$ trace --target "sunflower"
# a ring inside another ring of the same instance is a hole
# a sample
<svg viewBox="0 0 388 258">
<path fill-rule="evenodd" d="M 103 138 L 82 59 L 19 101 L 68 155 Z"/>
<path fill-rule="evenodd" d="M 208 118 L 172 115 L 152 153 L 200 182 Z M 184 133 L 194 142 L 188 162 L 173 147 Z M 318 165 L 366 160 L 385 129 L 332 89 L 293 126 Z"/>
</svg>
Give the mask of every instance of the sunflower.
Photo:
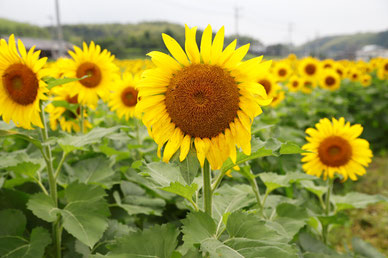
<svg viewBox="0 0 388 258">
<path fill-rule="evenodd" d="M 219 169 L 229 156 L 234 163 L 236 159 L 236 144 L 248 156 L 251 152 L 251 125 L 255 117 L 262 113 L 261 105 L 269 105 L 272 99 L 267 97 L 264 87 L 257 83 L 257 78 L 269 69 L 271 61 L 261 63 L 262 56 L 245 61 L 241 61 L 249 50 L 249 44 L 236 49 L 236 39 L 223 50 L 224 40 L 224 26 L 219 30 L 212 41 L 212 30 L 210 25 L 204 30 L 199 50 L 196 41 L 196 27 L 192 28 L 185 27 L 185 52 L 174 39 L 163 33 L 163 40 L 172 57 L 163 53 L 154 51 L 148 54 L 157 68 L 143 72 L 143 78 L 138 87 L 140 100 L 137 105 L 137 111 L 144 112 L 143 121 L 158 146 L 158 155 L 164 145 L 163 161 L 168 162 L 174 153 L 180 148 L 180 161 L 184 160 L 189 151 L 190 147 L 194 144 L 199 162 L 203 166 L 206 157 L 212 169 Z"/>
<path fill-rule="evenodd" d="M 303 81 L 302 78 L 299 77 L 294 75 L 289 80 L 287 84 L 287 86 L 290 92 L 296 92 L 300 90 L 302 86 Z"/>
<path fill-rule="evenodd" d="M 258 83 L 262 86 L 263 86 L 266 92 L 267 96 L 271 97 L 275 95 L 278 90 L 282 88 L 277 84 L 277 83 L 274 75 L 267 73 L 268 74 L 263 74 L 258 77 L 257 83 Z"/>
<path fill-rule="evenodd" d="M 326 59 L 321 62 L 321 67 L 324 69 L 333 69 L 335 65 L 335 61 L 332 59 Z"/>
<path fill-rule="evenodd" d="M 75 111 L 70 110 L 63 106 L 56 106 L 55 102 L 65 101 L 69 104 L 78 104 L 78 95 L 73 96 L 70 92 L 70 88 L 63 86 L 58 86 L 51 89 L 51 92 L 53 103 L 48 104 L 45 110 L 49 115 L 49 121 L 51 129 L 55 131 L 58 129 L 58 123 L 62 130 L 71 133 L 72 131 L 76 132 L 80 132 L 80 122 L 79 117 L 80 113 L 80 109 L 79 104 Z M 84 131 L 92 127 L 91 123 L 86 119 L 84 121 Z M 87 117 L 87 113 L 84 109 L 84 117 Z"/>
<path fill-rule="evenodd" d="M 272 106 L 270 107 L 275 107 L 277 106 L 284 100 L 285 96 L 285 92 L 282 90 L 277 91 L 276 93 L 273 97 L 273 99 L 270 105 Z"/>
<path fill-rule="evenodd" d="M 278 62 L 273 69 L 273 73 L 278 81 L 284 81 L 289 77 L 291 73 L 291 69 L 289 65 L 285 62 Z"/>
<path fill-rule="evenodd" d="M 18 48 L 17 50 L 14 35 L 9 36 L 8 44 L 3 38 L 0 42 L 0 75 L 2 79 L 0 82 L 0 115 L 4 121 L 8 123 L 12 120 L 18 127 L 22 127 L 26 129 L 32 129 L 31 124 L 41 127 L 43 126 L 40 116 L 40 100 L 46 100 L 45 92 L 48 92 L 46 85 L 42 78 L 46 74 L 42 68 L 45 65 L 47 58 L 39 58 L 40 51 L 34 52 L 35 47 L 33 47 L 27 52 L 24 45 L 21 40 L 18 40 Z"/>
<path fill-rule="evenodd" d="M 69 51 L 68 53 L 72 58 L 70 62 L 63 63 L 65 64 L 63 76 L 73 78 L 81 78 L 87 75 L 90 77 L 66 85 L 66 87 L 72 88 L 72 96 L 78 95 L 78 100 L 80 104 L 88 106 L 93 109 L 97 106 L 98 98 L 107 99 L 114 79 L 118 76 L 118 67 L 113 63 L 114 57 L 109 51 L 105 50 L 101 51 L 101 47 L 92 41 L 88 47 L 86 43 L 83 43 L 83 50 L 76 46 L 74 46 L 74 51 Z"/>
<path fill-rule="evenodd" d="M 302 78 L 302 85 L 301 90 L 303 93 L 310 94 L 312 91 L 317 85 L 315 80 L 311 78 Z"/>
<path fill-rule="evenodd" d="M 365 87 L 367 87 L 371 85 L 371 81 L 372 79 L 371 75 L 367 74 L 365 74 L 361 76 L 361 85 Z"/>
<path fill-rule="evenodd" d="M 320 71 L 319 59 L 318 61 L 317 59 L 310 57 L 309 57 L 302 59 L 298 66 L 299 74 L 304 77 L 311 78 L 316 78 Z"/>
<path fill-rule="evenodd" d="M 357 175 L 361 176 L 366 173 L 364 166 L 367 167 L 370 162 L 373 155 L 369 147 L 369 142 L 363 139 L 357 138 L 363 131 L 362 126 L 358 124 L 351 126 L 349 122 L 345 123 L 345 119 L 341 118 L 337 121 L 334 117 L 331 123 L 329 119 L 323 118 L 315 125 L 316 129 L 312 128 L 308 128 L 305 133 L 310 136 L 306 137 L 308 143 L 301 148 L 312 153 L 302 153 L 303 157 L 301 162 L 304 162 L 303 168 L 307 174 L 314 175 L 319 177 L 323 174 L 324 179 L 328 177 L 333 178 L 335 173 L 342 175 L 344 181 L 348 179 L 357 180 Z"/>
<path fill-rule="evenodd" d="M 380 80 L 388 80 L 388 59 L 382 59 L 379 65 L 378 66 L 377 75 Z"/>
<path fill-rule="evenodd" d="M 337 62 L 334 65 L 333 69 L 335 70 L 342 80 L 345 76 L 345 68 L 341 63 Z"/>
<path fill-rule="evenodd" d="M 321 72 L 320 79 L 320 86 L 325 89 L 327 89 L 333 91 L 339 88 L 340 86 L 341 81 L 340 77 L 337 72 L 332 69 L 325 69 Z"/>
<path fill-rule="evenodd" d="M 115 85 L 112 89 L 112 93 L 109 100 L 108 104 L 112 111 L 116 111 L 119 118 L 125 116 L 126 121 L 127 120 L 135 115 L 135 109 L 137 101 L 138 92 L 136 88 L 138 83 L 140 79 L 140 74 L 131 75 L 132 73 L 127 72 L 123 74 L 122 79 L 116 81 Z"/>
<path fill-rule="evenodd" d="M 355 68 L 351 68 L 348 72 L 348 77 L 351 81 L 356 82 L 360 80 L 361 78 L 362 72 L 360 70 Z"/>
</svg>

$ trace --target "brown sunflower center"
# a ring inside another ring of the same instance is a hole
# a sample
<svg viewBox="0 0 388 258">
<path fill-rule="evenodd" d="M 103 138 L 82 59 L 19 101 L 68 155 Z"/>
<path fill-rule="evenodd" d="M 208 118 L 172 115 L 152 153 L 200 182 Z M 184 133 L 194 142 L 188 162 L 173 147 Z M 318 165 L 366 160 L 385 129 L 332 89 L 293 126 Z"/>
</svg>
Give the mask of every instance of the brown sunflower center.
<svg viewBox="0 0 388 258">
<path fill-rule="evenodd" d="M 355 72 L 352 76 L 353 79 L 357 79 L 358 78 L 358 74 L 356 73 Z"/>
<path fill-rule="evenodd" d="M 38 94 L 39 82 L 36 75 L 30 68 L 23 64 L 13 64 L 8 67 L 3 74 L 2 78 L 5 89 L 11 99 L 17 103 L 21 105 L 27 105 L 32 104 L 35 100 Z"/>
<path fill-rule="evenodd" d="M 324 66 L 324 68 L 331 68 L 333 66 L 329 63 L 326 63 Z"/>
<path fill-rule="evenodd" d="M 102 76 L 101 71 L 99 67 L 93 63 L 89 62 L 83 62 L 77 69 L 76 74 L 77 78 L 80 78 L 86 75 L 90 77 L 80 80 L 80 83 L 84 86 L 88 88 L 93 88 L 98 86 L 102 79 Z"/>
<path fill-rule="evenodd" d="M 388 63 L 384 65 L 385 72 L 386 71 L 388 71 Z"/>
<path fill-rule="evenodd" d="M 348 163 L 352 156 L 352 149 L 348 141 L 338 136 L 330 136 L 321 142 L 318 148 L 318 155 L 322 163 L 326 165 L 331 167 L 335 167 L 342 166 Z"/>
<path fill-rule="evenodd" d="M 263 86 L 265 90 L 267 95 L 271 92 L 271 88 L 272 88 L 271 82 L 265 79 L 261 80 L 258 83 L 262 85 Z"/>
<path fill-rule="evenodd" d="M 204 64 L 193 64 L 177 72 L 171 80 L 166 93 L 166 107 L 173 123 L 185 133 L 193 137 L 208 138 L 214 137 L 223 132 L 229 127 L 229 123 L 233 121 L 237 116 L 237 112 L 239 109 L 239 92 L 236 81 L 230 74 L 219 66 Z"/>
<path fill-rule="evenodd" d="M 278 75 L 283 77 L 284 76 L 288 73 L 287 72 L 284 68 L 281 68 L 280 70 L 279 68 Z"/>
<path fill-rule="evenodd" d="M 121 99 L 123 103 L 123 104 L 129 107 L 135 106 L 137 102 L 137 99 L 138 91 L 132 87 L 128 87 L 124 89 L 121 94 Z"/>
<path fill-rule="evenodd" d="M 329 85 L 329 87 L 334 85 L 336 81 L 335 78 L 331 77 L 333 76 L 329 76 L 325 78 L 325 82 L 328 87 Z"/>
<path fill-rule="evenodd" d="M 343 75 L 343 71 L 340 69 L 336 69 L 336 71 L 341 77 Z"/>
<path fill-rule="evenodd" d="M 313 64 L 308 64 L 307 66 L 306 64 L 305 71 L 308 75 L 314 75 L 316 71 L 316 66 Z"/>
<path fill-rule="evenodd" d="M 293 81 L 292 84 L 292 86 L 296 88 L 296 86 L 297 88 L 299 84 L 298 81 Z"/>
</svg>

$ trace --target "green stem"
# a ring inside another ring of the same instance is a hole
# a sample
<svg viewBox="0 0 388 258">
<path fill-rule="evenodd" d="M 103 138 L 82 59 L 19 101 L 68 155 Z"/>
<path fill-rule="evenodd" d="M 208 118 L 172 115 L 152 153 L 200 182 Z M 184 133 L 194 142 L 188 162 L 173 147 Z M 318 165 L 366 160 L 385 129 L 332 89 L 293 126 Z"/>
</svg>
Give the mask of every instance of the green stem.
<svg viewBox="0 0 388 258">
<path fill-rule="evenodd" d="M 252 177 L 249 177 L 249 180 L 253 191 L 255 195 L 256 200 L 260 210 L 262 210 L 262 205 L 261 198 L 258 185 L 256 181 L 255 177 L 252 172 L 251 170 L 250 172 L 252 175 Z"/>
<path fill-rule="evenodd" d="M 66 158 L 67 154 L 66 152 L 63 152 L 62 157 L 58 165 L 54 175 L 55 179 L 57 179 L 59 175 L 61 168 Z"/>
<path fill-rule="evenodd" d="M 82 135 L 84 132 L 84 105 L 82 104 L 80 104 L 80 131 Z"/>
<path fill-rule="evenodd" d="M 205 211 L 211 218 L 212 214 L 212 198 L 211 179 L 211 172 L 209 163 L 206 159 L 202 170 L 203 180 L 203 191 L 204 205 Z"/>
<path fill-rule="evenodd" d="M 328 184 L 325 202 L 325 215 L 328 216 L 329 216 L 330 212 L 330 198 L 333 187 L 333 178 L 332 180 L 331 178 L 327 180 L 327 184 Z M 322 234 L 323 240 L 325 244 L 328 244 L 328 232 L 329 224 L 325 225 L 323 225 L 322 230 Z"/>
<path fill-rule="evenodd" d="M 221 182 L 227 171 L 224 172 L 224 170 L 221 170 L 217 177 L 215 181 L 212 185 L 211 187 L 212 191 L 213 194 L 216 189 L 217 189 Z"/>
<path fill-rule="evenodd" d="M 49 144 L 45 144 L 43 148 L 44 148 L 45 158 L 48 174 L 50 195 L 56 207 L 58 207 L 58 201 L 57 188 L 56 179 L 54 175 L 53 160 L 52 155 L 51 148 Z M 57 258 L 61 257 L 61 233 L 58 229 L 58 225 L 60 224 L 60 216 L 57 220 L 53 225 L 53 231 L 54 239 L 56 240 Z M 41 133 L 43 142 L 46 142 L 48 139 L 48 132 L 45 117 L 43 106 L 41 101 L 40 105 L 41 111 L 40 113 L 43 125 L 43 128 L 41 128 Z"/>
</svg>

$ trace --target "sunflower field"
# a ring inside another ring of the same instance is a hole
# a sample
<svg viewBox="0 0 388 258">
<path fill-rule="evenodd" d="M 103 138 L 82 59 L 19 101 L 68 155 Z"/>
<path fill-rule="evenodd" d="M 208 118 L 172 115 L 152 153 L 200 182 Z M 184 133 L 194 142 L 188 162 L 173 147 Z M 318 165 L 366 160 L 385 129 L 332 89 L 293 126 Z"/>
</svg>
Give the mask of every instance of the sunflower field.
<svg viewBox="0 0 388 258">
<path fill-rule="evenodd" d="M 117 60 L 109 51 L 92 42 L 73 47 L 68 57 L 52 61 L 40 57 L 40 51 L 28 50 L 13 35 L 0 41 L 0 232 L 0 257 L 28 258 L 49 257 L 159 257 L 163 258 L 226 257 L 274 258 L 303 257 L 386 257 L 388 253 L 388 198 L 387 183 L 388 115 L 388 59 L 376 58 L 366 61 L 319 59 L 311 57 L 299 58 L 292 54 L 282 60 L 268 60 L 263 56 L 247 59 L 249 44 L 240 46 L 236 40 L 224 47 L 224 27 L 214 33 L 209 25 L 200 36 L 196 28 L 186 26 L 184 47 L 169 35 L 161 34 L 169 53 L 152 51 L 142 60 Z"/>
</svg>

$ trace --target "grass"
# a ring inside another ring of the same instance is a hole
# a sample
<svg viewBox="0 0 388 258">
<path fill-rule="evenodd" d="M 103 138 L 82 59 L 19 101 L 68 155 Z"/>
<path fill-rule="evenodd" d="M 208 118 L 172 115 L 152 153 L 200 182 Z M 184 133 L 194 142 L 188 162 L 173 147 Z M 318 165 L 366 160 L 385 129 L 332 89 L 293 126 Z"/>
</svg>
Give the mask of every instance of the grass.
<svg viewBox="0 0 388 258">
<path fill-rule="evenodd" d="M 344 251 L 344 245 L 351 246 L 352 237 L 357 236 L 370 243 L 381 252 L 387 256 L 388 256 L 388 203 L 377 203 L 379 204 L 370 205 L 365 209 L 352 210 L 347 213 L 350 218 L 350 223 L 344 227 L 334 229 L 331 233 L 331 242 L 336 244 L 335 245 L 338 251 Z M 388 196 L 388 188 L 386 187 L 388 184 L 388 155 L 379 157 L 375 157 L 366 174 L 358 182 L 347 182 L 346 188 L 346 192 L 351 191 L 356 191 L 371 194 L 380 194 Z"/>
</svg>

